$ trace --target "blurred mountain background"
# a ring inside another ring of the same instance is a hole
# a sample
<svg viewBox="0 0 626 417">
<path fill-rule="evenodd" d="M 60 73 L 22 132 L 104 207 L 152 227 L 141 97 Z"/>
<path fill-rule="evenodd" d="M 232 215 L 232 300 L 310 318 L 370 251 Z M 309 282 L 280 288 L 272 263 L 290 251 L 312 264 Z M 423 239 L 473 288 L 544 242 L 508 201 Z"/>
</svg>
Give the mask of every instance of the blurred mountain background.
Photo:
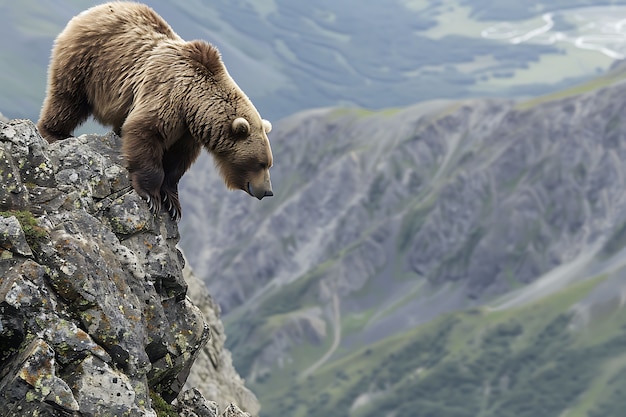
<svg viewBox="0 0 626 417">
<path fill-rule="evenodd" d="M 236 367 L 261 400 L 263 416 L 286 415 L 476 417 L 601 417 L 623 415 L 626 335 L 626 205 L 624 193 L 626 145 L 626 67 L 620 63 L 626 55 L 626 1 L 515 1 L 466 0 L 444 1 L 195 1 L 183 2 L 147 1 L 184 39 L 203 38 L 217 45 L 231 74 L 265 117 L 275 122 L 271 137 L 275 160 L 272 175 L 276 197 L 258 202 L 226 190 L 207 156 L 182 179 L 181 244 L 196 273 L 204 278 L 221 309 Z M 45 93 L 45 71 L 53 39 L 70 18 L 96 1 L 0 1 L 0 111 L 10 118 L 36 118 Z M 103 129 L 90 123 L 80 131 Z"/>
<path fill-rule="evenodd" d="M 320 0 L 313 2 L 280 0 L 238 1 L 219 0 L 194 2 L 146 1 L 185 39 L 205 38 L 219 47 L 230 73 L 268 119 L 277 120 L 304 109 L 331 106 L 351 106 L 375 109 L 404 106 L 428 99 L 488 96 L 512 97 L 541 94 L 563 88 L 602 72 L 611 65 L 612 57 L 596 52 L 603 47 L 621 55 L 618 22 L 624 1 L 597 2 L 592 0 L 529 2 L 481 0 L 427 1 L 420 0 L 362 1 L 350 0 L 339 2 Z M 0 5 L 1 94 L 0 107 L 9 118 L 36 118 L 45 92 L 45 74 L 53 39 L 76 13 L 101 2 L 84 0 L 28 0 L 18 3 L 1 0 Z M 605 7 L 587 9 L 598 3 Z M 549 19 L 541 16 L 553 12 Z"/>
</svg>

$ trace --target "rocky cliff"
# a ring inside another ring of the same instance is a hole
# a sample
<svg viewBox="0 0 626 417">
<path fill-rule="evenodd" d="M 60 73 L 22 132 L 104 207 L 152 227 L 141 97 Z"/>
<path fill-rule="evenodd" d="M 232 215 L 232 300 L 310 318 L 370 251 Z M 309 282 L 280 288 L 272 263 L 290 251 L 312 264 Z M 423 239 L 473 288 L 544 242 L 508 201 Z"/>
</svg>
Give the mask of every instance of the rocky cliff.
<svg viewBox="0 0 626 417">
<path fill-rule="evenodd" d="M 161 415 L 218 416 L 218 405 L 227 416 L 247 415 L 233 403 L 254 414 L 258 413 L 259 404 L 232 367 L 229 353 L 224 350 L 224 334 L 217 306 L 197 279 L 183 277 L 184 260 L 176 245 L 179 239 L 177 225 L 164 216 L 152 216 L 143 202 L 131 189 L 119 155 L 120 139 L 114 135 L 72 138 L 49 145 L 39 136 L 31 121 L 0 122 L 0 404 L 3 416 L 154 416 Z"/>
</svg>

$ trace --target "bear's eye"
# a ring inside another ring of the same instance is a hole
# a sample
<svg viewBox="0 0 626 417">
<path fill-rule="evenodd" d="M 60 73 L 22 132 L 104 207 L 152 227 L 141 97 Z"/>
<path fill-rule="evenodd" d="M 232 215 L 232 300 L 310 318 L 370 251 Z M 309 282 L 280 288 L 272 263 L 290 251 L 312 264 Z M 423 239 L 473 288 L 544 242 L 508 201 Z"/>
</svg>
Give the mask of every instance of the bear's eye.
<svg viewBox="0 0 626 417">
<path fill-rule="evenodd" d="M 268 164 L 263 162 L 260 162 L 259 164 L 259 168 L 260 170 L 264 170 L 268 169 Z"/>
</svg>

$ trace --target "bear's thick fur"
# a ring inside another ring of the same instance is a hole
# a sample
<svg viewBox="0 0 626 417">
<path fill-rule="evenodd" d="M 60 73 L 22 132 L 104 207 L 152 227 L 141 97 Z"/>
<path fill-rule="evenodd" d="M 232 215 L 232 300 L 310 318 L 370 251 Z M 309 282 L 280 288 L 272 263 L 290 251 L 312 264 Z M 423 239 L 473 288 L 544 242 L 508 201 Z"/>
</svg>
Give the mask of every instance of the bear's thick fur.
<svg viewBox="0 0 626 417">
<path fill-rule="evenodd" d="M 181 212 L 178 196 L 178 183 L 204 147 L 212 154 L 228 188 L 243 190 L 259 199 L 273 195 L 269 173 L 273 160 L 267 134 L 272 126 L 260 116 L 248 98 L 229 75 L 216 48 L 207 42 L 197 40 L 188 42 L 181 39 L 157 13 L 143 4 L 128 2 L 111 2 L 91 8 L 73 18 L 55 41 L 49 69 L 47 93 L 37 127 L 49 142 L 70 137 L 74 129 L 91 115 L 102 124 L 111 126 L 123 138 L 123 152 L 134 189 L 158 213 L 163 202 L 173 218 L 179 219 Z"/>
</svg>

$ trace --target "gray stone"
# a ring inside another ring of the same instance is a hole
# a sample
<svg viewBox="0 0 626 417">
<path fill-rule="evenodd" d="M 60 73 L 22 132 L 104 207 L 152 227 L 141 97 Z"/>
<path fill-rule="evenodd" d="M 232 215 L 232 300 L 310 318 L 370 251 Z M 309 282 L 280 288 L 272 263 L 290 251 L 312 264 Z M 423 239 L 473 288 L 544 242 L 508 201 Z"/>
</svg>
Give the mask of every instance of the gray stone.
<svg viewBox="0 0 626 417">
<path fill-rule="evenodd" d="M 250 417 L 250 414 L 242 411 L 237 405 L 231 403 L 224 407 L 224 411 L 220 415 L 218 404 L 212 401 L 207 401 L 199 390 L 195 389 L 190 389 L 182 393 L 177 402 L 177 410 L 180 417 Z"/>
<path fill-rule="evenodd" d="M 93 356 L 88 356 L 83 360 L 77 363 L 72 368 L 72 372 L 67 375 L 68 382 L 76 394 L 76 398 L 80 406 L 80 412 L 89 415 L 132 415 L 155 416 L 157 414 L 145 405 L 149 403 L 147 390 L 144 382 L 143 387 L 128 377 L 124 372 Z"/>
<path fill-rule="evenodd" d="M 5 217 L 0 216 L 0 248 L 11 252 L 17 255 L 26 256 L 32 256 L 33 254 L 27 242 L 22 228 L 19 222 L 15 216 Z"/>
<path fill-rule="evenodd" d="M 184 417 L 219 417 L 219 409 L 216 402 L 206 400 L 200 391 L 194 388 L 195 389 L 190 389 L 182 393 L 178 400 L 177 405 L 179 416 Z"/>
<path fill-rule="evenodd" d="M 222 415 L 224 417 L 248 417 L 251 415 L 240 410 L 235 404 L 230 404 L 224 411 Z"/>
<path fill-rule="evenodd" d="M 14 408 L 18 404 L 26 402 L 43 402 L 54 403 L 60 408 L 69 412 L 78 411 L 79 406 L 67 383 L 56 375 L 55 352 L 46 342 L 40 339 L 36 339 L 23 347 L 19 353 L 4 370 L 2 379 L 0 383 L 0 398 L 8 401 L 10 408 Z"/>
<path fill-rule="evenodd" d="M 10 147 L 0 149 L 0 210 L 15 209 L 19 210 L 27 206 L 28 202 L 28 192 L 25 186 L 22 182 L 17 164 L 11 154 Z"/>
<path fill-rule="evenodd" d="M 18 210 L 0 215 L 0 407 L 5 415 L 77 416 L 82 415 L 112 416 L 116 415 L 157 416 L 151 405 L 150 390 L 171 403 L 178 398 L 198 355 L 202 353 L 211 333 L 201 311 L 186 297 L 187 287 L 182 271 L 185 261 L 176 246 L 179 239 L 177 226 L 166 213 L 154 216 L 130 187 L 120 156 L 120 138 L 112 134 L 101 137 L 85 136 L 59 141 L 51 145 L 41 138 L 31 121 L 12 121 L 0 124 L 0 176 L 6 188 L 0 190 L 0 210 Z M 206 415 L 206 403 L 189 400 L 200 408 L 187 404 L 188 415 Z"/>
</svg>

